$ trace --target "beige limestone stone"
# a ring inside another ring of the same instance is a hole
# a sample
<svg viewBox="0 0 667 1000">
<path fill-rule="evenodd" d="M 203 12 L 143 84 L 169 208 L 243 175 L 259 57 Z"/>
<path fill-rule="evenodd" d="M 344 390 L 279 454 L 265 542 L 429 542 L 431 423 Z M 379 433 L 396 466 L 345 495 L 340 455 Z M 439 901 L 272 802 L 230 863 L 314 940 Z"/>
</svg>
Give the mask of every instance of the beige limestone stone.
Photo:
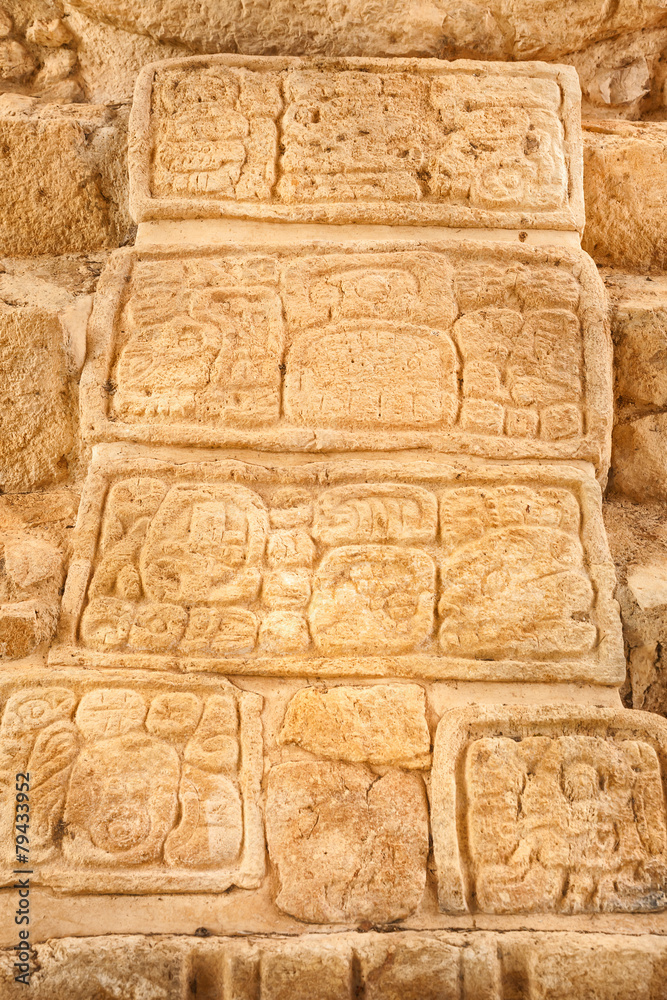
<svg viewBox="0 0 667 1000">
<path fill-rule="evenodd" d="M 571 69 L 540 64 L 459 63 L 379 60 L 318 61 L 221 56 L 168 61 L 145 69 L 138 79 L 130 124 L 131 209 L 135 220 L 231 217 L 314 222 L 419 223 L 474 227 L 576 229 L 583 225 L 578 80 Z"/>
<path fill-rule="evenodd" d="M 590 0 L 545 8 L 536 0 L 450 3 L 446 0 L 393 0 L 389 3 L 355 0 L 341 7 L 325 0 L 309 0 L 305 4 L 284 0 L 268 5 L 258 0 L 241 4 L 232 0 L 181 0 L 177 4 L 151 0 L 138 4 L 130 0 L 71 0 L 73 6 L 120 27 L 169 42 L 180 41 L 199 52 L 228 51 L 272 55 L 275 51 L 297 55 L 368 55 L 473 56 L 481 59 L 516 58 L 557 58 L 598 40 L 666 23 L 665 10 L 658 1 L 622 0 L 612 8 Z"/>
<path fill-rule="evenodd" d="M 90 334 L 89 362 L 82 380 L 83 431 L 89 441 L 116 439 L 161 444 L 250 446 L 275 450 L 348 450 L 423 447 L 503 458 L 574 458 L 594 461 L 602 478 L 608 462 L 611 419 L 611 364 L 604 291 L 591 261 L 579 251 L 562 248 L 523 248 L 482 243 L 434 244 L 345 241 L 332 244 L 297 243 L 251 249 L 125 250 L 113 255 L 100 284 Z"/>
<path fill-rule="evenodd" d="M 610 496 L 604 504 L 604 519 L 617 572 L 618 584 L 616 595 L 620 605 L 628 666 L 627 679 L 622 692 L 626 705 L 667 715 L 667 599 L 662 584 L 667 548 L 667 503 L 637 503 L 618 496 Z"/>
<path fill-rule="evenodd" d="M 586 223 L 582 245 L 597 263 L 638 270 L 663 269 L 667 266 L 666 215 L 667 191 L 665 184 L 667 157 L 667 122 L 586 122 L 584 129 L 584 192 L 586 207 Z"/>
<path fill-rule="evenodd" d="M 232 885 L 249 888 L 258 886 L 264 873 L 264 851 L 259 801 L 262 765 L 261 696 L 239 690 L 226 681 L 203 678 L 187 684 L 156 674 L 107 674 L 102 681 L 94 672 L 63 673 L 31 671 L 1 679 L 3 708 L 0 724 L 0 751 L 4 784 L 14 786 L 14 775 L 21 770 L 31 775 L 30 861 L 36 868 L 31 881 L 73 892 L 101 893 L 222 892 Z M 9 886 L 14 882 L 14 799 L 7 796 L 0 817 L 3 832 L 2 885 Z"/>
<path fill-rule="evenodd" d="M 312 753 L 328 758 L 375 764 L 392 764 L 403 767 L 428 767 L 430 763 L 430 737 L 425 715 L 425 690 L 417 685 L 396 685 L 380 684 L 372 687 L 338 687 L 322 691 L 312 688 L 300 691 L 289 704 L 280 738 L 283 743 L 293 743 Z"/>
<path fill-rule="evenodd" d="M 611 299 L 612 313 L 612 333 L 614 344 L 615 389 L 617 413 L 617 420 L 650 410 L 658 411 L 667 407 L 667 278 L 662 276 L 629 275 L 606 269 L 603 274 L 606 287 Z"/>
<path fill-rule="evenodd" d="M 612 484 L 615 491 L 637 501 L 667 500 L 667 412 L 659 412 L 629 420 L 615 427 L 613 438 L 612 469 Z"/>
<path fill-rule="evenodd" d="M 0 535 L 0 661 L 24 658 L 41 643 L 52 638 L 55 632 L 60 602 L 60 594 L 64 576 L 62 552 L 50 541 L 34 536 L 27 532 L 14 530 Z"/>
<path fill-rule="evenodd" d="M 74 105 L 67 107 L 26 103 L 20 113 L 9 113 L 0 100 L 0 137 L 5 152 L 0 162 L 0 188 L 4 191 L 0 224 L 0 252 L 8 255 L 31 256 L 81 252 L 120 245 L 128 238 L 131 225 L 127 212 L 125 168 L 126 110 Z"/>
<path fill-rule="evenodd" d="M 374 932 L 363 933 L 304 934 L 297 938 L 266 936 L 198 939 L 192 936 L 125 935 L 52 939 L 35 947 L 36 969 L 31 978 L 30 995 L 37 1000 L 87 1000 L 103 996 L 131 1000 L 269 1000 L 353 1000 L 360 995 L 372 1000 L 571 1000 L 574 996 L 606 1000 L 663 1000 L 667 957 L 666 937 L 656 934 L 483 932 L 459 933 L 397 931 L 390 935 Z M 26 994 L 26 987 L 13 981 L 14 952 L 0 952 L 0 986 L 4 1000 L 18 1000 Z"/>
<path fill-rule="evenodd" d="M 444 714 L 436 734 L 432 788 L 432 825 L 440 907 L 448 912 L 528 913 L 535 912 L 585 913 L 622 911 L 653 912 L 667 907 L 667 823 L 664 781 L 667 758 L 667 722 L 649 713 L 563 708 L 539 709 L 476 706 L 472 709 Z"/>
<path fill-rule="evenodd" d="M 424 784 L 419 776 L 391 769 L 381 776 L 364 766 L 338 763 L 292 762 L 271 768 L 266 803 L 266 827 L 269 855 L 276 868 L 280 886 L 276 901 L 279 908 L 306 922 L 333 923 L 369 921 L 375 925 L 396 921 L 409 915 L 418 907 L 425 888 L 428 847 L 428 814 Z"/>
<path fill-rule="evenodd" d="M 630 121 L 646 120 L 665 120 L 665 83 L 667 76 L 664 54 L 667 43 L 667 27 L 658 27 L 653 29 L 635 30 L 586 45 L 579 50 L 563 57 L 563 61 L 574 66 L 578 73 L 582 89 L 582 116 L 584 120 L 623 119 Z"/>
<path fill-rule="evenodd" d="M 16 1000 L 28 992 L 37 1000 L 84 1000 L 99 999 L 128 1000 L 195 1000 L 190 993 L 187 980 L 187 965 L 178 938 L 156 938 L 119 935 L 95 938 L 73 937 L 53 940 L 37 946 L 32 956 L 36 966 L 28 987 L 14 979 L 19 970 L 13 967 L 17 951 L 0 953 L 0 993 L 4 1000 Z"/>
<path fill-rule="evenodd" d="M 623 660 L 617 607 L 612 599 L 613 570 L 602 528 L 599 488 L 588 470 L 564 467 L 494 466 L 454 460 L 343 460 L 316 463 L 308 456 L 291 456 L 289 461 L 239 453 L 170 453 L 118 445 L 96 447 L 84 497 L 64 600 L 58 643 L 51 652 L 51 662 L 290 676 L 405 676 L 440 678 L 622 681 Z M 269 622 L 273 639 L 263 650 L 262 635 Z M 276 609 L 275 586 L 282 587 L 281 607 Z M 267 578 L 271 597 L 263 597 Z"/>
<path fill-rule="evenodd" d="M 0 490 L 7 492 L 23 491 L 47 485 L 64 477 L 75 450 L 74 423 L 74 397 L 68 382 L 64 330 L 57 315 L 47 308 L 20 307 L 0 309 L 0 366 L 3 372 L 3 383 L 0 392 Z"/>
</svg>

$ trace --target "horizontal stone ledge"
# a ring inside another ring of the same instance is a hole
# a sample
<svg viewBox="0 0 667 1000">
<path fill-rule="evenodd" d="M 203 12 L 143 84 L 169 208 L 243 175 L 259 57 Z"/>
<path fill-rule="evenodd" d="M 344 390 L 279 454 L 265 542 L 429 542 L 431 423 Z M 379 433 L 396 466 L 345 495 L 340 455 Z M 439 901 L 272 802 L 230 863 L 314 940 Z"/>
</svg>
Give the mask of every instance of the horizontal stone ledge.
<svg viewBox="0 0 667 1000">
<path fill-rule="evenodd" d="M 31 954 L 30 996 L 36 1000 L 87 1000 L 96 995 L 122 996 L 124 1000 L 210 1000 L 358 1000 L 517 1000 L 566 1000 L 585 995 L 600 1000 L 661 1000 L 667 970 L 667 937 L 651 935 L 576 933 L 409 932 L 346 934 L 199 939 L 185 936 L 129 935 L 54 938 L 36 946 Z M 0 987 L 4 1000 L 20 1000 L 26 992 L 25 984 L 14 982 L 16 951 L 0 952 Z"/>
</svg>

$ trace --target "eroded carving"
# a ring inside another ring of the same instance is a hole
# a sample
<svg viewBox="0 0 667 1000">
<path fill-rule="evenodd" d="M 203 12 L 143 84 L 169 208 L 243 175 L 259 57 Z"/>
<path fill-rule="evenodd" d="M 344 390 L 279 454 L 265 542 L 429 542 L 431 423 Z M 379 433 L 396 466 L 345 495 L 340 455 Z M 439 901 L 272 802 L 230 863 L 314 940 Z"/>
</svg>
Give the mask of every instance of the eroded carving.
<svg viewBox="0 0 667 1000">
<path fill-rule="evenodd" d="M 477 709 L 450 713 L 443 718 L 436 739 L 433 782 L 433 829 L 441 908 L 451 912 L 476 911 L 495 913 L 654 911 L 667 907 L 667 809 L 663 785 L 667 755 L 667 729 L 662 719 L 629 711 L 566 709 Z M 458 841 L 457 827 L 466 830 L 463 870 L 449 853 Z"/>
<path fill-rule="evenodd" d="M 395 657 L 393 670 L 408 676 L 618 680 L 622 663 L 617 611 L 611 600 L 608 554 L 602 532 L 597 485 L 585 472 L 542 467 L 491 468 L 353 461 L 257 465 L 209 457 L 184 463 L 157 460 L 149 451 L 99 447 L 89 479 L 86 521 L 79 530 L 83 544 L 70 570 L 60 642 L 51 653 L 51 661 L 249 673 L 387 676 L 386 656 Z M 90 580 L 82 585 L 82 565 L 90 566 Z"/>
<path fill-rule="evenodd" d="M 587 458 L 603 470 L 608 460 L 611 419 L 611 369 L 603 290 L 591 261 L 579 252 L 559 250 L 557 258 L 545 250 L 471 244 L 464 249 L 439 244 L 426 251 L 410 245 L 395 253 L 384 244 L 370 252 L 280 248 L 264 253 L 199 249 L 188 252 L 133 250 L 116 254 L 102 281 L 93 322 L 93 354 L 82 379 L 85 432 L 94 440 L 124 439 L 159 443 L 237 445 L 290 450 L 424 447 L 496 457 Z"/>
<path fill-rule="evenodd" d="M 230 886 L 255 887 L 263 875 L 264 853 L 257 801 L 262 768 L 260 696 L 241 691 L 225 681 L 200 681 L 186 686 L 158 677 L 110 674 L 108 682 L 65 674 L 56 681 L 36 674 L 25 678 L 24 690 L 15 691 L 18 682 L 5 682 L 5 702 L 0 725 L 1 780 L 9 785 L 16 770 L 31 772 L 31 824 L 30 859 L 40 870 L 32 879 L 69 891 L 100 892 L 222 891 Z M 0 818 L 7 842 L 13 848 L 13 803 L 9 801 Z M 13 860 L 5 854 L 3 885 L 12 879 Z"/>
<path fill-rule="evenodd" d="M 224 56 L 171 61 L 143 72 L 137 87 L 132 124 L 135 219 L 182 218 L 224 214 L 317 221 L 391 223 L 410 219 L 446 225 L 531 226 L 575 228 L 582 223 L 580 181 L 574 159 L 580 142 L 580 127 L 573 113 L 579 94 L 571 70 L 541 66 L 459 64 L 452 68 L 425 63 L 374 60 L 328 63 Z"/>
<path fill-rule="evenodd" d="M 285 911 L 307 922 L 331 923 L 359 920 L 385 922 L 404 918 L 416 909 L 424 892 L 428 846 L 428 816 L 424 786 L 420 776 L 390 770 L 381 777 L 361 765 L 327 763 L 286 763 L 273 768 L 270 773 L 266 810 L 267 838 L 270 856 L 277 868 L 280 884 L 277 905 Z"/>
</svg>

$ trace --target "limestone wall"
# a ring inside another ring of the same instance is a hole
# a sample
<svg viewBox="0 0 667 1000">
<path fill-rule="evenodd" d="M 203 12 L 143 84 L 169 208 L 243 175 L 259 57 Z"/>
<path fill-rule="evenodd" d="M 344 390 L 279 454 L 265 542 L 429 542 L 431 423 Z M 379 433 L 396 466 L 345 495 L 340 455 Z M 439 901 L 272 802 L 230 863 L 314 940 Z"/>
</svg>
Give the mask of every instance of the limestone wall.
<svg viewBox="0 0 667 1000">
<path fill-rule="evenodd" d="M 660 3 L 493 4 L 356 0 L 350 4 L 96 0 L 4 0 L 0 20 L 0 359 L 0 749 L 4 793 L 0 807 L 0 1000 L 31 994 L 40 1000 L 359 1000 L 450 1000 L 662 1000 L 667 997 L 667 301 L 665 216 L 667 124 L 663 91 L 667 11 Z"/>
</svg>

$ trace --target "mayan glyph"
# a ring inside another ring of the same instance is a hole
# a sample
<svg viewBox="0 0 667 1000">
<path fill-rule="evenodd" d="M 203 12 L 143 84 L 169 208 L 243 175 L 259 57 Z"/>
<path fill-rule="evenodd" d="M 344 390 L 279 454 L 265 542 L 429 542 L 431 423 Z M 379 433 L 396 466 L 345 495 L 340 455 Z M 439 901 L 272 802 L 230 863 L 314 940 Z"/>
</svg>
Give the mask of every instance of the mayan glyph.
<svg viewBox="0 0 667 1000">
<path fill-rule="evenodd" d="M 665 73 L 648 54 L 667 41 L 667 15 L 650 2 L 542 10 L 534 3 L 309 3 L 166 0 L 73 0 L 64 7 L 0 0 L 0 130 L 7 138 L 2 169 L 13 186 L 32 156 L 20 226 L 7 214 L 7 252 L 21 253 L 33 229 L 35 261 L 2 260 L 0 350 L 10 376 L 0 412 L 0 999 L 65 1000 L 412 1000 L 666 1000 L 667 948 L 667 733 L 664 662 L 667 585 L 662 439 L 666 302 L 664 280 L 596 265 L 661 260 L 663 233 L 628 163 L 658 172 L 663 123 L 581 123 L 591 105 L 653 108 Z M 613 66 L 605 53 L 620 45 L 646 55 L 647 92 L 639 55 Z"/>
<path fill-rule="evenodd" d="M 83 432 L 91 439 L 308 450 L 425 447 L 496 458 L 576 458 L 594 462 L 600 471 L 608 460 L 611 417 L 608 338 L 602 287 L 588 258 L 576 251 L 492 248 L 480 242 L 453 249 L 444 244 L 420 250 L 384 243 L 351 254 L 344 246 L 278 249 L 272 253 L 123 251 L 113 258 L 102 280 L 91 326 L 91 355 L 82 379 Z"/>
<path fill-rule="evenodd" d="M 74 892 L 134 892 L 144 886 L 144 891 L 223 891 L 231 885 L 258 885 L 264 871 L 260 817 L 257 802 L 261 769 L 260 697 L 204 680 L 185 686 L 153 677 L 108 677 L 102 683 L 83 676 L 38 676 L 5 686 L 0 734 L 4 786 L 13 782 L 13 771 L 20 768 L 34 776 L 31 857 L 45 883 Z M 2 876 L 6 885 L 13 881 L 12 858 L 5 853 Z M 2 823 L 6 837 L 12 826 L 12 815 L 5 808 Z"/>
<path fill-rule="evenodd" d="M 575 80 L 569 71 L 538 66 L 460 63 L 450 70 L 438 62 L 351 60 L 313 65 L 297 60 L 222 57 L 179 62 L 145 70 L 138 81 L 130 131 L 131 203 L 137 220 L 215 217 L 219 215 L 293 221 L 366 222 L 571 229 L 582 224 L 582 199 Z"/>
<path fill-rule="evenodd" d="M 205 453 L 187 464 L 176 458 L 122 445 L 96 448 L 63 603 L 59 636 L 50 656 L 51 663 L 300 676 L 408 676 L 434 679 L 593 680 L 616 684 L 623 678 L 618 614 L 611 595 L 612 572 L 599 512 L 599 491 L 593 476 L 568 467 L 515 465 L 510 468 L 478 463 L 410 463 L 353 460 L 322 463 L 305 458 L 287 465 L 267 457 L 259 466 Z"/>
</svg>

